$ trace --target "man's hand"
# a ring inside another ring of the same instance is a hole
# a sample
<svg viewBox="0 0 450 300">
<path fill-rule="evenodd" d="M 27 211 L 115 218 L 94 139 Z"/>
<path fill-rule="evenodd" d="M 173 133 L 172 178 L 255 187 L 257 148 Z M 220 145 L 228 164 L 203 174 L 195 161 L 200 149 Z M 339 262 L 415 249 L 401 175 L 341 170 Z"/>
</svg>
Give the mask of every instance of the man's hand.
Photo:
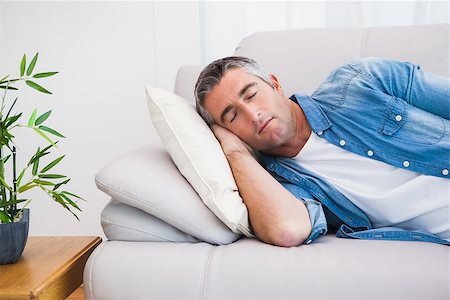
<svg viewBox="0 0 450 300">
<path fill-rule="evenodd" d="M 230 131 L 218 125 L 212 125 L 211 129 L 214 133 L 216 137 L 219 141 L 224 152 L 227 157 L 230 155 L 236 154 L 251 155 L 253 149 L 247 144 L 240 139 L 240 138 Z"/>
<path fill-rule="evenodd" d="M 253 149 L 251 148 L 237 136 L 228 130 L 217 125 L 213 125 L 211 128 L 221 145 L 230 165 L 241 196 L 248 209 L 250 222 L 257 237 L 264 242 L 275 245 L 287 247 L 297 246 L 307 239 L 311 231 L 311 224 L 309 220 L 309 215 L 305 205 L 287 190 L 268 173 L 252 156 Z"/>
</svg>

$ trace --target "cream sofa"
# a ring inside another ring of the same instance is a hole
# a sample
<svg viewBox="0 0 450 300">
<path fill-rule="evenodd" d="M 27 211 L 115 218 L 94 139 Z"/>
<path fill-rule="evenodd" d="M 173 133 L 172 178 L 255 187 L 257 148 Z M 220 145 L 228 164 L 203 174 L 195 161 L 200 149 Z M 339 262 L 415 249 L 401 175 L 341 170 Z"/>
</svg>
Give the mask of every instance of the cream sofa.
<svg viewBox="0 0 450 300">
<path fill-rule="evenodd" d="M 450 248 L 435 244 L 416 242 L 372 241 L 341 239 L 329 234 L 308 245 L 291 248 L 284 248 L 268 245 L 253 239 L 240 237 L 232 232 L 209 211 L 192 188 L 178 171 L 158 137 L 154 135 L 145 147 L 119 157 L 104 167 L 96 176 L 97 186 L 113 198 L 103 211 L 101 220 L 104 231 L 109 240 L 101 244 L 89 258 L 84 273 L 85 299 L 357 299 L 449 299 Z M 426 70 L 449 77 L 449 25 L 338 29 L 306 29 L 258 33 L 245 38 L 237 48 L 235 54 L 253 57 L 278 77 L 286 93 L 311 93 L 332 69 L 352 59 L 369 56 L 391 58 L 419 63 Z M 193 87 L 201 66 L 182 66 L 177 75 L 175 93 L 193 102 Z"/>
</svg>

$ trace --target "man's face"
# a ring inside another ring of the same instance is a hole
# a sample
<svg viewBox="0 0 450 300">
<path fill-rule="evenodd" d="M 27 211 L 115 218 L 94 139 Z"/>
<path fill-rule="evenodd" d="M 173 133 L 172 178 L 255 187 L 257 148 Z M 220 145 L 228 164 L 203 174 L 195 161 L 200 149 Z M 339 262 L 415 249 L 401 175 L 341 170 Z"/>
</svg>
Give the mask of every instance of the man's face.
<svg viewBox="0 0 450 300">
<path fill-rule="evenodd" d="M 215 123 L 231 131 L 250 146 L 257 150 L 267 151 L 282 146 L 293 135 L 295 122 L 294 122 L 290 104 L 290 100 L 284 97 L 282 89 L 275 77 L 271 75 L 271 79 L 274 86 L 273 88 L 258 77 L 249 74 L 239 68 L 235 68 L 227 71 L 221 80 L 205 98 L 205 108 L 211 115 L 214 119 Z"/>
</svg>

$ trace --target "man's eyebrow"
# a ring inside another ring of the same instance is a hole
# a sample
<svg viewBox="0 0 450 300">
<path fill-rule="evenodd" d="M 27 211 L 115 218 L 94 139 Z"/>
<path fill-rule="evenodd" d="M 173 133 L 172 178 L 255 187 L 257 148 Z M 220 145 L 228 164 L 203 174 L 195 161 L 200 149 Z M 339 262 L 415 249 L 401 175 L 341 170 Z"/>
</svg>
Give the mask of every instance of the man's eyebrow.
<svg viewBox="0 0 450 300">
<path fill-rule="evenodd" d="M 247 90 L 252 87 L 258 84 L 256 83 L 258 82 L 252 82 L 248 84 L 243 87 L 239 93 L 239 98 L 243 97 Z"/>
<path fill-rule="evenodd" d="M 244 96 L 248 89 L 258 84 L 256 83 L 258 82 L 251 82 L 243 87 L 240 91 L 238 95 L 239 95 L 239 98 L 241 98 Z M 232 109 L 232 105 L 228 105 L 221 114 L 220 119 L 223 125 L 225 123 L 224 120 L 227 113 Z"/>
<path fill-rule="evenodd" d="M 225 123 L 224 120 L 227 113 L 232 109 L 232 105 L 228 105 L 221 114 L 220 119 L 223 125 Z"/>
</svg>

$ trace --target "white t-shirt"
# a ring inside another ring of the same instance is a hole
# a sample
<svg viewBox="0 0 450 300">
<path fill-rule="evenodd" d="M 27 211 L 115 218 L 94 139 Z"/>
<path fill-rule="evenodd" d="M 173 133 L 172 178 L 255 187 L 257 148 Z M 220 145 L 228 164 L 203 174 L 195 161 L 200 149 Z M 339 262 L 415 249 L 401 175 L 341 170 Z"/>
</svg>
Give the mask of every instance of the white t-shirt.
<svg viewBox="0 0 450 300">
<path fill-rule="evenodd" d="M 312 133 L 304 147 L 294 159 L 303 166 L 325 179 L 357 206 L 366 213 L 375 228 L 392 226 L 412 230 L 424 230 L 437 235 L 450 241 L 450 179 L 429 176 L 403 169 L 394 167 L 388 164 L 366 157 L 361 156 L 345 150 L 345 142 L 342 148 L 334 145 Z"/>
</svg>

